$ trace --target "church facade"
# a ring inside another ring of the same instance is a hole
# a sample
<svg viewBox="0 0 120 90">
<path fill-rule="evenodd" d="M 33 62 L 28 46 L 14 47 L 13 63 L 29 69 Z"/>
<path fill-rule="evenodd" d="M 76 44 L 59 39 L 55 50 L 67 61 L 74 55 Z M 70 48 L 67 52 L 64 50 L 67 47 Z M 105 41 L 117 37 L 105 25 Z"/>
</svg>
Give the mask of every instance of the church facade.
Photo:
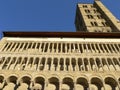
<svg viewBox="0 0 120 90">
<path fill-rule="evenodd" d="M 111 22 L 104 26 L 99 26 L 100 23 L 97 23 L 97 26 L 91 26 L 90 22 L 94 22 L 94 20 L 97 22 L 96 18 L 92 21 L 84 19 L 83 11 L 81 10 L 83 7 L 86 8 L 89 6 L 97 10 L 95 6 L 99 8 L 103 8 L 103 4 L 99 0 L 95 0 L 94 4 L 89 4 L 87 7 L 87 4 L 78 4 L 77 8 L 76 19 L 76 28 L 78 32 L 3 32 L 4 37 L 0 40 L 0 90 L 120 90 L 120 42 L 119 23 L 116 18 L 112 19 L 111 17 Z M 107 23 L 107 19 L 105 17 L 104 20 L 105 24 Z M 80 22 L 82 22 L 84 26 L 81 26 Z M 101 24 L 102 22 L 101 18 L 100 20 Z M 79 24 L 80 28 L 77 28 Z M 96 16 L 96 12 L 94 17 Z M 87 15 L 89 19 L 89 15 Z M 89 27 L 88 22 L 90 25 Z"/>
</svg>

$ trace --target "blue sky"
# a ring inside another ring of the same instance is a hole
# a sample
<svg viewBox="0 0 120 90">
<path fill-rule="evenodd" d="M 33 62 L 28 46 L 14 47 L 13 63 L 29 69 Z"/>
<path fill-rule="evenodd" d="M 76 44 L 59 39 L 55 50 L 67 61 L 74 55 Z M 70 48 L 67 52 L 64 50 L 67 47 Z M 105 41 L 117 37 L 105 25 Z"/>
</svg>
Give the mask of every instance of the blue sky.
<svg viewBox="0 0 120 90">
<path fill-rule="evenodd" d="M 0 29 L 1 33 L 3 31 L 46 31 L 65 32 L 75 32 L 75 28 L 74 23 L 75 16 L 76 6 L 78 2 L 87 3 L 93 3 L 93 0 L 0 0 Z M 120 19 L 120 9 L 119 4 L 120 6 L 120 0 L 101 0 L 106 7 L 119 19 Z"/>
</svg>

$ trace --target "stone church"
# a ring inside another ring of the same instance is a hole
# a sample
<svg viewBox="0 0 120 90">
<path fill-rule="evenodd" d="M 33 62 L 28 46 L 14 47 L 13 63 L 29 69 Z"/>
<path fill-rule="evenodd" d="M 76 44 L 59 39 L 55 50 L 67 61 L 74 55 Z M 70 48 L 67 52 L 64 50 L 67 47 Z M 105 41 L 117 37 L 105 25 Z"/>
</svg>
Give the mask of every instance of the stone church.
<svg viewBox="0 0 120 90">
<path fill-rule="evenodd" d="M 79 3 L 76 8 L 76 19 L 75 17 L 76 32 L 3 32 L 3 37 L 0 42 L 0 90 L 120 90 L 120 23 L 112 13 L 104 6 L 100 0 L 95 0 L 93 4 L 84 4 Z"/>
</svg>

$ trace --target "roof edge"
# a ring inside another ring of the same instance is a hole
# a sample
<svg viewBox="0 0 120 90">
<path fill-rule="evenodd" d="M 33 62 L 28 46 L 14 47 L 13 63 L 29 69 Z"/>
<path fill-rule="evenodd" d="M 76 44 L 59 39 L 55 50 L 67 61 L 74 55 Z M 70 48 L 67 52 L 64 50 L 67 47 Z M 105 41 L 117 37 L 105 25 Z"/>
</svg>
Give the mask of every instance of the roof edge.
<svg viewBox="0 0 120 90">
<path fill-rule="evenodd" d="M 120 38 L 120 33 L 119 32 L 105 33 L 90 32 L 3 32 L 3 37 L 62 37 L 60 38 L 64 37 L 68 37 L 73 38 L 73 37 L 78 38 Z"/>
</svg>

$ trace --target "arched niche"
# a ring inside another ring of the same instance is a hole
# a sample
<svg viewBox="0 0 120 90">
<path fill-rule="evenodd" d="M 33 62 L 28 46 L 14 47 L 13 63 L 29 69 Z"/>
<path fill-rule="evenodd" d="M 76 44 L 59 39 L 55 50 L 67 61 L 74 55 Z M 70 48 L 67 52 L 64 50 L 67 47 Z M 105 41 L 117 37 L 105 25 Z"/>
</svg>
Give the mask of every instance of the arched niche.
<svg viewBox="0 0 120 90">
<path fill-rule="evenodd" d="M 55 77 L 51 77 L 48 81 L 49 81 L 48 88 L 52 87 L 51 90 L 59 90 L 59 86 L 60 88 L 59 83 L 59 79 Z"/>
<path fill-rule="evenodd" d="M 65 60 L 65 65 L 66 65 L 65 69 L 66 71 L 70 71 L 70 58 L 67 57 Z"/>
<path fill-rule="evenodd" d="M 88 90 L 88 82 L 86 78 L 82 77 L 81 77 L 77 79 L 76 84 L 76 90 Z"/>
<path fill-rule="evenodd" d="M 119 71 L 120 71 L 120 67 L 119 60 L 117 58 L 113 58 L 113 61 L 115 65 L 116 70 Z"/>
<path fill-rule="evenodd" d="M 78 58 L 78 62 L 76 63 L 78 63 L 79 71 L 84 71 L 84 65 L 82 59 L 83 58 Z"/>
<path fill-rule="evenodd" d="M 20 80 L 19 82 L 20 82 L 18 86 L 17 90 L 30 90 L 31 77 L 27 76 L 23 76 Z"/>
<path fill-rule="evenodd" d="M 88 58 L 84 58 L 83 61 L 84 59 L 85 71 L 89 71 L 90 69 L 88 61 Z"/>
<path fill-rule="evenodd" d="M 47 60 L 47 65 L 46 69 L 49 70 L 53 69 L 51 68 L 52 66 L 52 58 L 49 57 Z"/>
<path fill-rule="evenodd" d="M 68 77 L 67 77 L 65 78 L 64 78 L 62 82 L 62 86 L 61 90 L 73 90 L 74 88 L 74 86 L 73 79 L 72 79 Z"/>
<path fill-rule="evenodd" d="M 59 61 L 60 67 L 60 71 L 63 71 L 65 66 L 64 65 L 64 58 L 60 58 L 60 63 Z"/>
<path fill-rule="evenodd" d="M 118 90 L 118 86 L 117 82 L 114 78 L 110 77 L 106 77 L 104 81 L 105 81 L 105 89 L 108 90 Z"/>
<path fill-rule="evenodd" d="M 75 58 L 71 58 L 72 70 L 75 71 L 76 69 L 76 59 Z"/>
<path fill-rule="evenodd" d="M 102 80 L 97 77 L 93 77 L 91 80 L 90 90 L 104 90 L 103 87 L 104 89 L 103 85 L 103 82 L 101 81 Z"/>
<path fill-rule="evenodd" d="M 0 75 L 0 89 L 2 90 L 3 87 L 5 83 L 4 80 L 4 76 Z"/>
<path fill-rule="evenodd" d="M 35 88 L 33 90 L 37 88 L 37 90 L 39 89 L 40 90 L 44 90 L 45 84 L 45 79 L 42 77 L 36 77 L 34 80 L 34 84 L 33 88 Z"/>
<path fill-rule="evenodd" d="M 0 83 L 2 83 L 4 79 L 4 76 L 0 75 Z"/>
<path fill-rule="evenodd" d="M 7 83 L 12 83 L 17 84 L 18 77 L 13 75 L 11 76 L 9 76 L 7 80 Z"/>
<path fill-rule="evenodd" d="M 58 58 L 54 58 L 53 60 L 54 68 L 55 66 L 55 71 L 57 71 L 58 65 Z"/>
<path fill-rule="evenodd" d="M 20 80 L 21 83 L 27 83 L 25 84 L 30 85 L 31 81 L 31 78 L 28 76 L 23 76 Z"/>
</svg>

